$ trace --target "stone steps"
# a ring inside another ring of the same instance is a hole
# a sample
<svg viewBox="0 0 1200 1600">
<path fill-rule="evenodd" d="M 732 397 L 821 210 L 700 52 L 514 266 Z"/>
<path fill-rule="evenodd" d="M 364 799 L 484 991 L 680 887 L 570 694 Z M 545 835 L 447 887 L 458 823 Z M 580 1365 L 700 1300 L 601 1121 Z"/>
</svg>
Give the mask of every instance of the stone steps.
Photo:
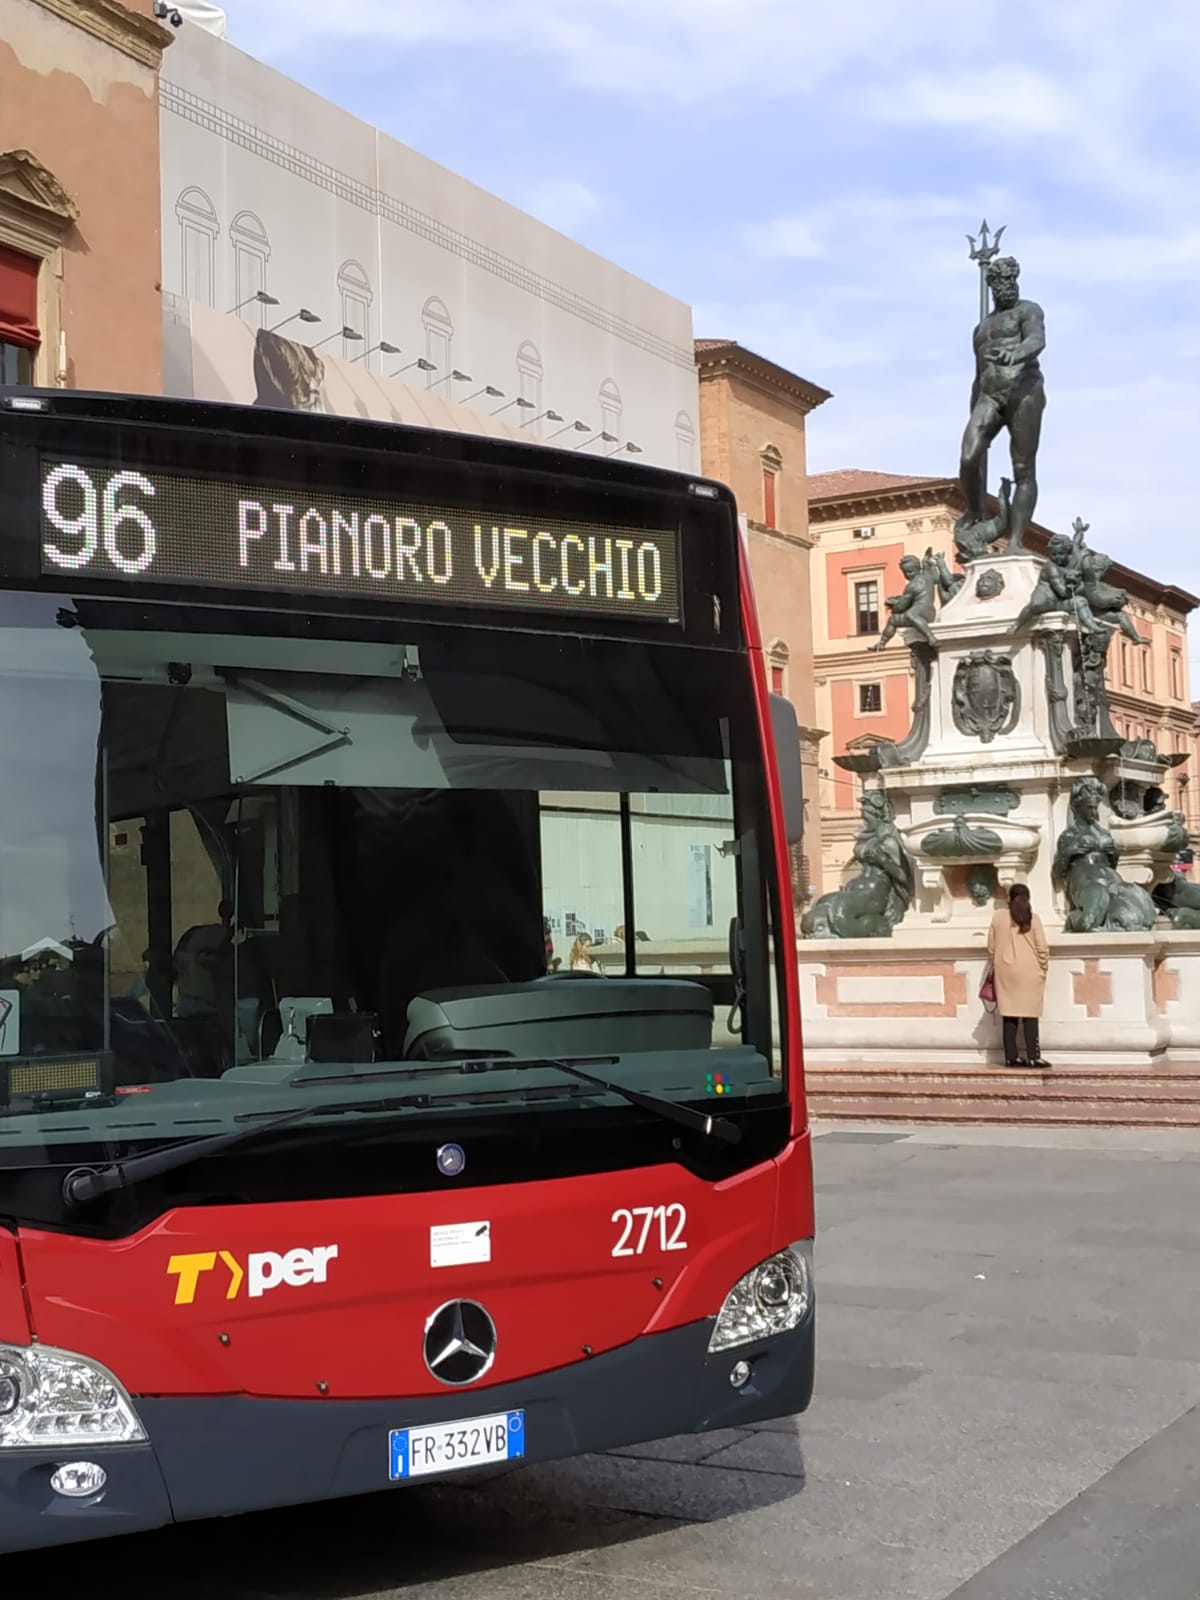
<svg viewBox="0 0 1200 1600">
<path fill-rule="evenodd" d="M 1101 1072 L 1074 1070 L 1039 1072 L 1004 1069 L 919 1069 L 855 1067 L 839 1071 L 810 1070 L 807 1075 L 808 1105 L 813 1121 L 843 1120 L 916 1123 L 1019 1124 L 1102 1126 L 1200 1127 L 1200 1073 L 1183 1071 Z"/>
</svg>

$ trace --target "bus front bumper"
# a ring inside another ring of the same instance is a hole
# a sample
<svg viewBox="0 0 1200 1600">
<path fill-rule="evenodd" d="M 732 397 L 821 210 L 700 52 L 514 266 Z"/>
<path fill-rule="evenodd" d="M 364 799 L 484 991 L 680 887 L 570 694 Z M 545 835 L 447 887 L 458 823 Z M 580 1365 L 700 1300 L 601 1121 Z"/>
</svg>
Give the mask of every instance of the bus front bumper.
<svg viewBox="0 0 1200 1600">
<path fill-rule="evenodd" d="M 389 1440 L 393 1431 L 517 1411 L 524 1412 L 524 1462 L 544 1461 L 685 1434 L 744 1425 L 804 1411 L 813 1389 L 815 1321 L 812 1313 L 798 1329 L 771 1339 L 709 1356 L 710 1320 L 649 1337 L 589 1360 L 505 1385 L 453 1390 L 434 1396 L 363 1401 L 261 1399 L 238 1396 L 134 1400 L 149 1437 L 148 1444 L 0 1451 L 0 1554 L 152 1529 L 169 1523 L 378 1492 L 391 1486 Z M 68 1462 L 93 1461 L 108 1474 L 103 1491 L 90 1499 L 65 1499 L 50 1486 L 54 1471 Z M 750 1376 L 739 1388 L 730 1377 L 739 1361 L 750 1364 Z M 438 1473 L 442 1481 L 465 1473 Z"/>
</svg>

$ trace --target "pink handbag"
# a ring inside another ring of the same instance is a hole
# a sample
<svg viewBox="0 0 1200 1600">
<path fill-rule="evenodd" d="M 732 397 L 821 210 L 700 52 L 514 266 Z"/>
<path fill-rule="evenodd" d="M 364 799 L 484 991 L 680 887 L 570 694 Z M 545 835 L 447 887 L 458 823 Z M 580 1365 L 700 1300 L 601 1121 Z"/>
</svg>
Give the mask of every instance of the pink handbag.
<svg viewBox="0 0 1200 1600">
<path fill-rule="evenodd" d="M 993 970 L 989 970 L 982 981 L 979 992 L 979 997 L 985 1006 L 995 1006 L 997 999 Z"/>
</svg>

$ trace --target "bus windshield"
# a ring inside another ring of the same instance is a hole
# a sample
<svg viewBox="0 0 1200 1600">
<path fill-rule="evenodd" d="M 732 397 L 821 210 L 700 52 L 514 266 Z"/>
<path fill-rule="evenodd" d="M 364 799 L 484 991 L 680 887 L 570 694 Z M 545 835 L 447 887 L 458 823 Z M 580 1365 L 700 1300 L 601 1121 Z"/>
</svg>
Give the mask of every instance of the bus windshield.
<svg viewBox="0 0 1200 1600">
<path fill-rule="evenodd" d="M 4 752 L 0 822 L 0 1167 L 60 1161 L 62 1145 L 112 1153 L 136 1143 L 202 1137 L 315 1096 L 324 1104 L 420 1081 L 402 1116 L 446 1120 L 462 1062 L 482 1058 L 605 1060 L 607 1077 L 682 1102 L 780 1105 L 785 1095 L 771 1039 L 780 1012 L 763 764 L 746 657 L 687 645 L 28 592 L 0 593 L 0 720 Z M 546 1110 L 584 1118 L 622 1103 L 547 1071 Z M 528 1103 L 530 1072 L 479 1076 L 492 1116 Z"/>
</svg>

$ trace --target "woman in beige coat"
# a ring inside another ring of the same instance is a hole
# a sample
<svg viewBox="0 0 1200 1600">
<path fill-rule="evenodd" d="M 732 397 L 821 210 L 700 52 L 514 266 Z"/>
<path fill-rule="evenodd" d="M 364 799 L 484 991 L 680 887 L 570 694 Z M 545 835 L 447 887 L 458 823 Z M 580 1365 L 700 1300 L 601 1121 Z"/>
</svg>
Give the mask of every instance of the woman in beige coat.
<svg viewBox="0 0 1200 1600">
<path fill-rule="evenodd" d="M 995 913 L 988 932 L 988 952 L 991 957 L 998 1010 L 1003 1020 L 1005 1066 L 1013 1067 L 1022 1065 L 1017 1056 L 1018 1020 L 1023 1024 L 1027 1066 L 1044 1069 L 1050 1065 L 1040 1057 L 1038 1022 L 1042 1013 L 1049 954 L 1041 919 L 1032 913 L 1029 890 L 1024 884 L 1010 887 L 1008 907 Z"/>
</svg>

